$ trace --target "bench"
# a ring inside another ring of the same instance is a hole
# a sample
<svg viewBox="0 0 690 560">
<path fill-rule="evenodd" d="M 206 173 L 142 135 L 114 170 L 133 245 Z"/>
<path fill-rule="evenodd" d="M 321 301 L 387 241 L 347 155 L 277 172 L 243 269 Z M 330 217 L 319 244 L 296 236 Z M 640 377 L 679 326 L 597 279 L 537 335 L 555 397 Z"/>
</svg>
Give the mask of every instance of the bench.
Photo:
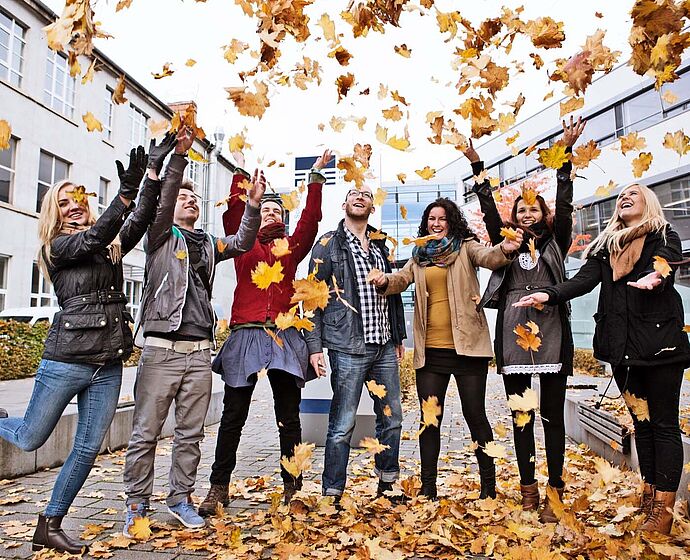
<svg viewBox="0 0 690 560">
<path fill-rule="evenodd" d="M 615 450 L 621 452 L 626 455 L 630 454 L 631 448 L 631 435 L 627 427 L 621 425 L 614 415 L 606 411 L 597 408 L 593 405 L 581 403 L 578 403 L 577 413 L 578 419 L 585 430 L 592 435 L 607 444 Z"/>
</svg>

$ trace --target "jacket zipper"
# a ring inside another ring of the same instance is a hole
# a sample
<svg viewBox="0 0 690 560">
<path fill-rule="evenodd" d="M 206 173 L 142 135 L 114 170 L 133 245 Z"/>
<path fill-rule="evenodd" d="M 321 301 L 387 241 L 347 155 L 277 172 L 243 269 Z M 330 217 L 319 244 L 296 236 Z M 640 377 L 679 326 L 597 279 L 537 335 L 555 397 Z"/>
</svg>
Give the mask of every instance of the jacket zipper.
<svg viewBox="0 0 690 560">
<path fill-rule="evenodd" d="M 160 292 L 163 288 L 168 278 L 169 272 L 166 272 L 161 282 L 161 283 L 155 292 L 153 297 L 156 299 Z"/>
</svg>

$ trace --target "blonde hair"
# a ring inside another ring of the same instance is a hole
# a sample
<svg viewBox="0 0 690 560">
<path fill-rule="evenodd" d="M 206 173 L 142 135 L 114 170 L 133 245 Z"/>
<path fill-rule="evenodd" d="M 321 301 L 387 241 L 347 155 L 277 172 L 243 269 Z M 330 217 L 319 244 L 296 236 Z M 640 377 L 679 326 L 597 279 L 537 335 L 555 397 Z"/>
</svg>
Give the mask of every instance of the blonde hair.
<svg viewBox="0 0 690 560">
<path fill-rule="evenodd" d="M 668 223 L 663 214 L 662 206 L 654 192 L 645 185 L 634 183 L 624 188 L 617 197 L 614 211 L 605 228 L 587 248 L 583 256 L 585 258 L 596 253 L 603 247 L 607 248 L 610 254 L 620 252 L 632 233 L 639 228 L 643 228 L 650 232 L 656 232 L 661 231 L 665 239 L 665 228 Z M 626 191 L 634 187 L 639 190 L 645 202 L 645 206 L 640 223 L 634 226 L 627 227 L 619 215 L 618 201 Z"/>
<path fill-rule="evenodd" d="M 70 186 L 74 187 L 78 186 L 69 180 L 61 180 L 52 185 L 44 195 L 41 206 L 38 223 L 39 248 L 38 257 L 39 268 L 46 278 L 49 278 L 48 267 L 52 264 L 51 257 L 51 246 L 52 242 L 61 231 L 63 224 L 63 220 L 61 211 L 58 200 L 59 193 L 62 188 Z M 88 214 L 87 225 L 93 225 L 96 221 L 87 200 L 86 207 Z"/>
</svg>

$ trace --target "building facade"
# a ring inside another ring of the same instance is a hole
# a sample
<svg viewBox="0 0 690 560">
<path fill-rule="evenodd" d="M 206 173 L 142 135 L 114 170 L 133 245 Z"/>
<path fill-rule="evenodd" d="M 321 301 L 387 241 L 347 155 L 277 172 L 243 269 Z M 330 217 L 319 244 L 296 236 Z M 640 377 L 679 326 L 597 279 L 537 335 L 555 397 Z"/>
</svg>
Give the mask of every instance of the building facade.
<svg viewBox="0 0 690 560">
<path fill-rule="evenodd" d="M 34 0 L 6 0 L 0 8 L 0 117 L 10 123 L 12 130 L 9 148 L 0 152 L 0 308 L 56 305 L 51 285 L 39 272 L 36 262 L 38 248 L 37 229 L 38 213 L 43 195 L 54 182 L 67 178 L 98 195 L 90 200 L 92 211 L 101 213 L 117 193 L 119 186 L 115 160 L 126 162 L 130 149 L 140 144 L 148 148 L 150 120 L 170 119 L 174 113 L 171 107 L 157 98 L 100 51 L 94 50 L 98 70 L 90 83 L 82 85 L 79 76 L 71 78 L 66 55 L 49 50 L 41 29 L 57 17 L 46 5 Z M 222 236 L 221 208 L 215 208 L 215 202 L 226 197 L 232 177 L 232 166 L 219 153 L 224 134 L 217 130 L 212 140 L 195 141 L 194 150 L 203 155 L 205 162 L 190 161 L 186 173 L 199 194 L 201 215 L 197 226 Z M 125 289 L 133 316 L 137 312 L 142 291 L 145 257 L 141 244 L 124 258 Z M 220 317 L 228 317 L 234 283 L 234 270 L 229 263 L 222 263 L 217 273 L 213 299 Z M 118 105 L 113 102 L 112 93 L 121 75 L 125 76 L 127 103 Z M 82 117 L 88 110 L 102 123 L 103 131 L 87 132 Z M 92 60 L 80 56 L 81 69 L 86 69 Z"/>
</svg>

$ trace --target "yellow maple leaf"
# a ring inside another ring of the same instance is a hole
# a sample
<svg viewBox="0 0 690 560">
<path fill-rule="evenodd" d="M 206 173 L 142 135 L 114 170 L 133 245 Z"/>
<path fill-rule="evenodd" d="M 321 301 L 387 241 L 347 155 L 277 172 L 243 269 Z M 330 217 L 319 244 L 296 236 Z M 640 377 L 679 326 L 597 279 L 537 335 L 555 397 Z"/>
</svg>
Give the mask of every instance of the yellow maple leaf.
<svg viewBox="0 0 690 560">
<path fill-rule="evenodd" d="M 387 196 L 387 191 L 379 187 L 374 193 L 373 200 L 374 205 L 377 206 L 382 206 Z"/>
<path fill-rule="evenodd" d="M 510 227 L 503 227 L 500 231 L 500 235 L 506 239 L 510 241 L 516 241 L 517 239 L 517 231 L 514 229 Z"/>
<path fill-rule="evenodd" d="M 196 162 L 205 164 L 206 162 L 207 164 L 209 160 L 205 159 L 201 154 L 197 152 L 192 148 L 191 147 L 188 151 L 188 155 L 189 159 Z"/>
<path fill-rule="evenodd" d="M 146 541 L 152 536 L 151 526 L 151 522 L 150 518 L 146 517 L 136 517 L 132 525 L 129 529 L 129 533 L 134 539 Z"/>
<path fill-rule="evenodd" d="M 269 286 L 274 283 L 279 283 L 284 279 L 283 270 L 283 266 L 280 261 L 276 261 L 273 265 L 269 265 L 264 261 L 260 261 L 251 274 L 252 282 L 260 289 L 268 289 Z"/>
<path fill-rule="evenodd" d="M 644 137 L 640 137 L 637 132 L 632 132 L 619 138 L 621 152 L 625 155 L 630 151 L 640 151 L 646 147 L 646 141 Z"/>
<path fill-rule="evenodd" d="M 436 394 L 422 400 L 421 408 L 422 414 L 422 423 L 424 427 L 429 426 L 434 426 L 438 427 L 439 423 L 439 417 L 442 413 L 442 409 L 437 398 Z"/>
<path fill-rule="evenodd" d="M 371 394 L 376 396 L 381 399 L 385 397 L 387 393 L 385 385 L 379 384 L 374 380 L 370 380 L 366 382 L 367 388 Z"/>
<path fill-rule="evenodd" d="M 187 253 L 185 250 L 181 249 L 180 249 L 176 251 L 175 256 L 177 259 L 182 260 L 186 259 L 187 257 Z"/>
<path fill-rule="evenodd" d="M 517 335 L 516 344 L 526 351 L 537 352 L 541 344 L 541 340 L 538 335 L 539 331 L 538 327 L 532 322 L 528 322 L 526 327 L 519 323 L 514 329 L 513 332 Z"/>
<path fill-rule="evenodd" d="M 302 443 L 295 445 L 293 455 L 290 459 L 285 456 L 281 457 L 281 466 L 294 477 L 298 478 L 302 473 L 311 469 L 312 460 L 312 456 L 315 446 L 313 443 Z"/>
<path fill-rule="evenodd" d="M 10 139 L 12 130 L 9 122 L 3 119 L 0 119 L 0 150 L 4 150 L 9 148 L 10 143 Z"/>
<path fill-rule="evenodd" d="M 577 110 L 584 106 L 584 97 L 572 97 L 563 102 L 560 103 L 560 116 L 561 118 L 565 115 Z"/>
<path fill-rule="evenodd" d="M 382 114 L 385 119 L 395 121 L 400 121 L 403 116 L 402 112 L 396 104 L 390 108 L 382 110 Z"/>
<path fill-rule="evenodd" d="M 399 181 L 403 184 L 405 184 L 406 178 L 406 174 L 404 173 L 398 173 L 396 176 Z"/>
<path fill-rule="evenodd" d="M 667 260 L 660 256 L 654 256 L 653 269 L 663 277 L 665 278 L 668 277 L 672 270 Z"/>
<path fill-rule="evenodd" d="M 559 169 L 570 159 L 570 154 L 566 152 L 566 146 L 561 142 L 557 142 L 549 148 L 539 149 L 538 152 L 538 161 L 548 168 Z"/>
<path fill-rule="evenodd" d="M 227 62 L 233 64 L 237 61 L 238 55 L 245 51 L 245 50 L 249 48 L 248 44 L 243 42 L 236 39 L 232 39 L 229 45 L 224 46 L 224 57 Z"/>
<path fill-rule="evenodd" d="M 383 409 L 383 412 L 384 416 L 389 417 L 393 416 L 392 415 L 392 410 L 390 406 L 389 405 L 385 405 Z"/>
<path fill-rule="evenodd" d="M 623 392 L 623 397 L 631 413 L 636 417 L 638 421 L 650 421 L 650 416 L 647 399 L 637 397 L 627 390 Z"/>
<path fill-rule="evenodd" d="M 186 66 L 188 67 L 192 67 L 196 64 L 196 60 L 189 58 L 185 63 Z"/>
<path fill-rule="evenodd" d="M 391 447 L 388 445 L 381 444 L 377 438 L 365 437 L 359 443 L 359 447 L 364 448 L 366 452 L 371 453 L 373 456 Z"/>
<path fill-rule="evenodd" d="M 430 241 L 440 239 L 436 234 L 432 234 L 417 238 L 409 238 L 405 237 L 402 241 L 403 245 L 409 245 L 413 243 L 417 246 L 422 246 L 426 245 Z"/>
<path fill-rule="evenodd" d="M 530 206 L 536 204 L 537 200 L 537 193 L 534 189 L 527 187 L 529 188 L 523 188 L 521 192 L 522 199 L 525 204 Z"/>
<path fill-rule="evenodd" d="M 280 194 L 281 199 L 283 203 L 283 207 L 289 212 L 296 210 L 299 206 L 300 200 L 298 190 L 294 190 L 287 193 Z"/>
<path fill-rule="evenodd" d="M 682 156 L 690 151 L 690 138 L 684 134 L 683 130 L 679 130 L 673 133 L 667 132 L 664 137 L 663 147 L 670 149 Z"/>
<path fill-rule="evenodd" d="M 232 87 L 225 88 L 228 97 L 235 105 L 238 111 L 241 115 L 259 118 L 262 118 L 266 110 L 270 105 L 270 101 L 268 97 L 268 86 L 262 82 L 257 80 L 254 82 L 255 92 L 249 91 L 246 86 Z"/>
<path fill-rule="evenodd" d="M 246 148 L 252 147 L 246 142 L 246 138 L 243 131 L 230 137 L 228 141 L 228 145 L 230 153 L 236 152 L 240 152 Z"/>
<path fill-rule="evenodd" d="M 482 448 L 485 454 L 490 457 L 497 458 L 507 458 L 507 453 L 506 448 L 502 445 L 494 441 L 489 441 Z"/>
<path fill-rule="evenodd" d="M 633 173 L 634 177 L 639 178 L 648 170 L 651 165 L 653 159 L 653 155 L 649 152 L 642 152 L 632 161 L 632 165 Z"/>
<path fill-rule="evenodd" d="M 571 160 L 574 167 L 581 169 L 588 167 L 589 163 L 601 155 L 601 149 L 599 148 L 594 140 L 590 140 L 590 141 L 575 148 L 573 156 Z"/>
<path fill-rule="evenodd" d="M 148 123 L 148 127 L 152 138 L 159 138 L 163 136 L 170 128 L 170 121 L 164 118 L 159 120 L 149 119 Z"/>
<path fill-rule="evenodd" d="M 283 237 L 274 240 L 273 245 L 271 248 L 271 252 L 275 257 L 279 258 L 286 255 L 291 254 L 290 246 L 289 245 L 289 241 L 287 237 Z"/>
<path fill-rule="evenodd" d="M 514 420 L 516 427 L 523 429 L 531 421 L 532 417 L 531 412 L 517 411 Z"/>
<path fill-rule="evenodd" d="M 409 140 L 407 138 L 395 136 L 391 136 L 386 142 L 386 144 L 396 149 L 401 151 L 405 151 L 409 148 L 410 144 Z"/>
<path fill-rule="evenodd" d="M 281 330 L 285 330 L 289 328 L 294 326 L 296 317 L 294 312 L 290 311 L 291 312 L 281 312 L 276 316 L 275 323 L 276 327 Z"/>
<path fill-rule="evenodd" d="M 494 431 L 497 435 L 499 438 L 503 438 L 507 436 L 508 430 L 507 432 L 507 428 L 503 423 L 499 423 L 494 427 Z"/>
<path fill-rule="evenodd" d="M 67 196 L 73 200 L 76 203 L 82 206 L 88 204 L 88 198 L 97 196 L 95 192 L 86 192 L 84 186 L 80 185 L 79 186 L 75 186 L 70 190 L 66 192 Z"/>
<path fill-rule="evenodd" d="M 100 121 L 89 111 L 82 115 L 82 119 L 86 126 L 88 132 L 92 132 L 95 130 L 103 132 L 103 127 Z"/>
<path fill-rule="evenodd" d="M 434 177 L 436 172 L 436 169 L 430 168 L 429 166 L 425 166 L 423 169 L 419 170 L 415 170 L 415 173 L 425 180 L 428 180 Z"/>
<path fill-rule="evenodd" d="M 162 70 L 158 73 L 154 72 L 151 73 L 154 79 L 161 79 L 165 77 L 167 77 L 173 74 L 174 72 L 175 71 L 171 69 L 171 63 L 164 63 Z"/>
<path fill-rule="evenodd" d="M 289 303 L 293 304 L 301 302 L 302 306 L 305 311 L 313 311 L 318 308 L 323 309 L 327 306 L 330 296 L 328 284 L 323 280 L 317 280 L 312 273 L 307 278 L 293 280 L 293 287 L 295 291 Z"/>
<path fill-rule="evenodd" d="M 600 186 L 597 188 L 594 194 L 598 197 L 606 197 L 610 196 L 617 186 L 617 184 L 611 180 L 609 180 L 608 184 Z"/>
</svg>

